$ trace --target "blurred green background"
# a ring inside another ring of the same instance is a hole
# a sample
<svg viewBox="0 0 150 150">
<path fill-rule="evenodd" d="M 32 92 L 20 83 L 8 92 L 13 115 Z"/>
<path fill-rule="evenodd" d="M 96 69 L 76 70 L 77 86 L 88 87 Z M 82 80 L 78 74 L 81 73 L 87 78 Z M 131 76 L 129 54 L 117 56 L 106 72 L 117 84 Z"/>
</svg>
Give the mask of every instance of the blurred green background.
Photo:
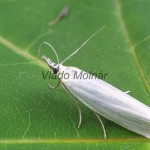
<svg viewBox="0 0 150 150">
<path fill-rule="evenodd" d="M 77 67 L 88 72 L 98 72 L 109 73 L 105 81 L 124 91 L 131 90 L 130 95 L 150 106 L 150 18 L 150 0 L 82 0 L 78 1 L 72 0 L 59 0 L 55 1 L 49 0 L 0 0 L 0 149 L 94 149 L 150 149 L 149 140 L 143 137 L 125 129 L 102 117 L 107 133 L 108 140 L 103 140 L 103 131 L 97 119 L 91 111 L 79 102 L 83 116 L 83 121 L 80 129 L 77 128 L 78 122 L 78 113 L 74 103 L 61 86 L 56 90 L 51 90 L 46 86 L 50 83 L 55 85 L 57 81 L 42 78 L 42 71 L 48 71 L 47 66 L 44 61 L 38 58 L 37 52 L 42 41 L 51 42 L 57 52 L 61 61 L 76 49 L 92 34 L 100 28 L 105 25 L 106 27 L 81 49 L 80 52 L 64 63 L 64 65 Z M 55 19 L 64 6 L 69 6 L 69 15 L 53 26 L 49 26 L 50 22 Z M 41 53 L 46 55 L 56 62 L 55 55 L 51 52 L 47 46 L 43 46 Z"/>
</svg>

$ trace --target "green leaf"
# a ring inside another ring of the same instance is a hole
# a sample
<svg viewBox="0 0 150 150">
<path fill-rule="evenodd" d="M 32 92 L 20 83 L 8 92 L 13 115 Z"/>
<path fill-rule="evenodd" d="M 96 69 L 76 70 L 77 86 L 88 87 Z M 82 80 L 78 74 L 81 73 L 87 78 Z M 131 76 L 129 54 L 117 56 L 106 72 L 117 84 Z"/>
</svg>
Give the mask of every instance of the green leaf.
<svg viewBox="0 0 150 150">
<path fill-rule="evenodd" d="M 64 59 L 76 49 L 91 35 L 100 28 L 105 25 L 106 27 L 80 50 L 77 54 L 67 61 L 64 65 L 77 67 L 88 72 L 108 73 L 105 81 L 124 91 L 131 90 L 130 95 L 150 106 L 150 30 L 149 26 L 150 22 L 150 1 L 148 0 L 93 0 L 80 1 L 60 0 L 57 1 L 47 0 L 42 1 L 38 0 L 0 0 L 0 7 L 0 84 L 0 149 L 58 149 L 62 148 L 67 149 L 144 149 L 150 149 L 149 140 L 126 129 L 102 117 L 107 133 L 108 139 L 103 140 L 103 131 L 98 121 L 92 112 L 87 108 L 83 104 L 79 103 L 83 116 L 83 121 L 80 129 L 77 128 L 78 120 L 78 112 L 72 100 L 60 86 L 57 90 L 49 90 L 47 84 L 56 84 L 57 80 L 43 79 L 42 70 L 45 74 L 48 70 L 46 63 L 40 59 L 37 54 L 41 42 L 46 41 L 52 44 L 56 49 L 61 61 Z M 53 20 L 59 13 L 64 6 L 68 6 L 70 10 L 68 15 L 53 26 L 49 26 L 49 22 Z M 40 53 L 49 56 L 52 60 L 56 62 L 55 55 L 45 45 Z"/>
</svg>

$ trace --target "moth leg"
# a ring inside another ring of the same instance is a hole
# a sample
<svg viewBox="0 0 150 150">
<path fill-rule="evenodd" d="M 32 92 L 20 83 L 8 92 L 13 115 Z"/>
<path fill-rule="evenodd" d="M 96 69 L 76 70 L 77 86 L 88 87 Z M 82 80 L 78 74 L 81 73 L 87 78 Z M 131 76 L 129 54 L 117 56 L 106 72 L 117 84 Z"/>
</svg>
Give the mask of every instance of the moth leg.
<svg viewBox="0 0 150 150">
<path fill-rule="evenodd" d="M 77 102 L 78 101 L 74 99 L 74 101 L 77 107 L 79 115 L 79 119 L 78 128 L 80 128 L 82 120 L 82 116 L 80 108 Z"/>
<path fill-rule="evenodd" d="M 59 87 L 60 83 L 60 78 L 56 86 L 55 87 L 50 85 L 50 84 L 47 86 L 51 89 L 55 89 Z"/>
<path fill-rule="evenodd" d="M 98 113 L 94 112 L 94 113 L 98 119 L 101 124 L 101 125 L 103 129 L 104 135 L 104 139 L 106 139 L 106 131 L 103 123 Z"/>
<path fill-rule="evenodd" d="M 71 97 L 75 103 L 75 104 L 77 107 L 79 115 L 79 119 L 78 128 L 80 128 L 82 121 L 82 114 L 79 106 L 76 99 L 70 92 L 62 82 L 62 85 L 66 91 Z"/>
<path fill-rule="evenodd" d="M 125 91 L 127 92 L 123 92 L 127 94 L 131 92 L 129 91 Z"/>
</svg>

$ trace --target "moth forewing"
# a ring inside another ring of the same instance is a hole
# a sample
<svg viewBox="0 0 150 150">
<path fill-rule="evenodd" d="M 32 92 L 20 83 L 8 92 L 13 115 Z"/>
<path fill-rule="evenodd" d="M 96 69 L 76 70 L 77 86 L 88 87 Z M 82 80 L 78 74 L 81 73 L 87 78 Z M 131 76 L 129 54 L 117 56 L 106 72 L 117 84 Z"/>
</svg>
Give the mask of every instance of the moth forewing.
<svg viewBox="0 0 150 150">
<path fill-rule="evenodd" d="M 91 79 L 82 79 L 84 78 L 78 79 L 74 78 L 74 73 L 76 72 L 81 73 L 79 72 L 87 73 L 75 67 L 66 67 L 61 65 L 59 71 L 62 72 L 70 74 L 70 78 L 66 79 L 60 79 L 63 83 L 72 94 L 88 107 L 99 114 L 112 121 L 134 132 L 142 135 L 148 138 L 150 138 L 150 108 L 144 104 L 122 91 L 107 83 L 97 78 Z"/>
</svg>

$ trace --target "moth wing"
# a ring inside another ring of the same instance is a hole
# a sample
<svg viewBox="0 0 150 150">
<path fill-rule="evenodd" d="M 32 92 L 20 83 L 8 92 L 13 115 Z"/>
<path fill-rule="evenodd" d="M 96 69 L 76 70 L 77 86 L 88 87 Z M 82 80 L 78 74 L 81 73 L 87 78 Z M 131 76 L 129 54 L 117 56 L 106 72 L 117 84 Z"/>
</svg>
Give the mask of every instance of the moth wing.
<svg viewBox="0 0 150 150">
<path fill-rule="evenodd" d="M 144 104 L 140 102 L 134 98 L 125 93 L 109 84 L 99 79 L 77 79 L 73 78 L 73 75 L 74 71 L 80 72 L 81 70 L 78 69 L 73 67 L 67 67 L 63 69 L 64 71 L 69 73 L 71 77 L 69 79 L 65 80 L 62 81 L 65 86 L 67 87 L 70 92 L 89 108 L 110 120 L 132 131 L 142 135 L 148 138 L 150 138 L 150 108 Z M 87 72 L 82 72 L 85 73 Z"/>
</svg>

